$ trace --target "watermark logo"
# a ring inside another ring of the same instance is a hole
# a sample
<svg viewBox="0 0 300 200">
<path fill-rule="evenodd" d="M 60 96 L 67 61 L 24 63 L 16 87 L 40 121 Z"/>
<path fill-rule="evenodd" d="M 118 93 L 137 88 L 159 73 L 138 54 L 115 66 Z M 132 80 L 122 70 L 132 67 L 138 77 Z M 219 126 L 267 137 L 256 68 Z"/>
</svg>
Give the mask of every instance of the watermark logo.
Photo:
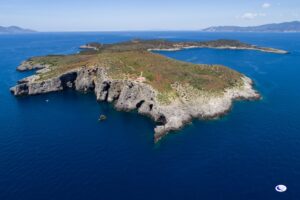
<svg viewBox="0 0 300 200">
<path fill-rule="evenodd" d="M 287 187 L 284 185 L 277 185 L 275 188 L 276 191 L 279 192 L 286 192 L 287 191 Z"/>
</svg>

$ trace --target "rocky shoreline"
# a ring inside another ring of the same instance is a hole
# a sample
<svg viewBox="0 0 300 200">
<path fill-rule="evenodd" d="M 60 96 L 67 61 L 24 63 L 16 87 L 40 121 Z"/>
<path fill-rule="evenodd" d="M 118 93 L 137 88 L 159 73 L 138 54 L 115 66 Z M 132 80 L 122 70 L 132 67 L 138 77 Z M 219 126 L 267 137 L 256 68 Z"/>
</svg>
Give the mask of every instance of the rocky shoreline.
<svg viewBox="0 0 300 200">
<path fill-rule="evenodd" d="M 282 54 L 287 54 L 290 52 L 283 50 L 271 48 L 267 48 L 252 46 L 254 47 L 240 47 L 224 46 L 220 46 L 216 47 L 212 46 L 206 46 L 200 45 L 202 46 L 190 46 L 184 47 L 170 48 L 162 49 L 158 48 L 154 49 L 149 49 L 149 51 L 179 51 L 187 49 L 199 49 L 203 48 L 214 49 L 233 50 L 249 50 L 265 52 L 269 53 Z M 95 48 L 87 47 L 85 48 L 87 49 L 91 49 L 95 50 Z M 81 48 L 84 49 L 84 47 Z"/>
<path fill-rule="evenodd" d="M 17 67 L 17 70 L 21 72 L 24 71 L 34 70 L 38 70 L 42 69 L 47 68 L 47 66 L 39 64 L 37 64 L 33 65 L 26 61 L 22 62 L 20 66 Z"/>
<path fill-rule="evenodd" d="M 42 81 L 39 80 L 39 74 L 34 75 L 19 81 L 18 84 L 10 89 L 15 96 L 34 95 L 65 90 L 63 89 L 72 88 L 78 91 L 85 92 L 94 92 L 98 101 L 104 101 L 113 103 L 116 109 L 122 111 L 128 111 L 137 110 L 140 114 L 148 116 L 154 120 L 157 124 L 155 128 L 154 141 L 157 142 L 171 131 L 175 131 L 180 129 L 186 124 L 190 122 L 195 118 L 201 119 L 212 118 L 222 115 L 230 109 L 234 100 L 243 99 L 250 100 L 255 99 L 259 99 L 260 95 L 253 89 L 251 79 L 244 76 L 242 78 L 242 85 L 235 87 L 226 89 L 222 94 L 195 93 L 193 89 L 178 83 L 173 85 L 174 89 L 178 92 L 179 96 L 171 103 L 167 105 L 160 103 L 157 99 L 158 92 L 148 84 L 133 80 L 120 80 L 109 77 L 105 68 L 93 66 L 95 67 L 84 67 L 80 69 L 72 70 L 53 78 Z M 39 67 L 39 69 L 43 68 L 47 70 L 47 66 Z M 27 69 L 33 69 L 33 66 Z"/>
</svg>

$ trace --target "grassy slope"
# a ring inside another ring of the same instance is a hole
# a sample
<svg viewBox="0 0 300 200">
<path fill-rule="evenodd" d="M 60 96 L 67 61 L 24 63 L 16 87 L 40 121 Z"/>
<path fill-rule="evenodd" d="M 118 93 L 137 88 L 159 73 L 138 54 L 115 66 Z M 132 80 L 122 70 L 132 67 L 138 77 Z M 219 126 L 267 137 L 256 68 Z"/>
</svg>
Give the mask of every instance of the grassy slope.
<svg viewBox="0 0 300 200">
<path fill-rule="evenodd" d="M 146 78 L 146 83 L 148 83 L 162 95 L 160 97 L 163 102 L 168 99 L 171 94 L 173 96 L 177 94 L 172 89 L 171 84 L 178 82 L 182 84 L 188 84 L 194 88 L 208 92 L 218 92 L 222 91 L 226 88 L 238 85 L 241 80 L 241 74 L 224 66 L 214 65 L 204 65 L 187 63 L 164 57 L 164 56 L 146 51 L 134 51 L 128 51 L 114 52 L 108 51 L 62 56 L 48 56 L 31 58 L 30 62 L 50 65 L 50 71 L 42 74 L 40 80 L 44 80 L 58 75 L 73 69 L 79 68 L 83 66 L 92 67 L 94 66 L 107 67 L 108 69 L 109 76 L 116 79 L 135 79 L 141 76 L 141 75 Z"/>
</svg>

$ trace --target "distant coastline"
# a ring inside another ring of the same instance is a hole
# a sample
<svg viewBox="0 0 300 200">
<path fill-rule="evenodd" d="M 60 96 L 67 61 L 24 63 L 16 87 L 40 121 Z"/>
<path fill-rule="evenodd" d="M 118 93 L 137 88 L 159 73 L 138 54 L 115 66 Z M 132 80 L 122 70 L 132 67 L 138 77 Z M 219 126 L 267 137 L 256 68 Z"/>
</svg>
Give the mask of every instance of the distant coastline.
<svg viewBox="0 0 300 200">
<path fill-rule="evenodd" d="M 37 33 L 37 31 L 29 29 L 22 28 L 17 26 L 7 26 L 9 27 L 0 26 L 0 34 L 16 34 L 31 33 Z"/>
<path fill-rule="evenodd" d="M 237 26 L 215 26 L 202 29 L 203 32 L 245 32 L 262 33 L 260 32 L 267 33 L 277 33 L 275 32 L 282 33 L 296 33 L 300 32 L 300 21 L 293 21 L 291 22 L 276 23 L 270 24 L 266 24 L 258 26 L 249 26 L 245 27 Z"/>
</svg>

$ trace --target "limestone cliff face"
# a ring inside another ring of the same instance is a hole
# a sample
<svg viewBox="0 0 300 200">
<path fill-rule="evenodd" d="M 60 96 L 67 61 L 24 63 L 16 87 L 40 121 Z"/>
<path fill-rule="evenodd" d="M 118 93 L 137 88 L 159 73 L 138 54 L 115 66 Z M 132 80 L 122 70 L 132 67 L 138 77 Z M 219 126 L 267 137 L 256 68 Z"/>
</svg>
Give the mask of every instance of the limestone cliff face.
<svg viewBox="0 0 300 200">
<path fill-rule="evenodd" d="M 57 77 L 46 80 L 39 80 L 39 75 L 34 75 L 28 78 L 21 80 L 15 87 L 11 88 L 11 92 L 16 96 L 25 95 L 33 95 L 46 93 L 63 90 L 67 88 L 73 88 L 76 90 L 84 92 L 94 92 L 98 101 L 102 101 L 113 102 L 116 109 L 126 111 L 136 110 L 141 114 L 148 116 L 154 120 L 157 124 L 154 137 L 155 142 L 159 141 L 161 138 L 171 131 L 178 130 L 194 118 L 212 118 L 225 113 L 231 108 L 232 101 L 236 99 L 255 99 L 260 97 L 258 93 L 252 88 L 252 81 L 246 77 L 242 78 L 243 85 L 226 90 L 222 95 L 216 95 L 196 94 L 195 97 L 186 98 L 186 95 L 180 96 L 171 103 L 167 105 L 160 103 L 157 99 L 157 92 L 149 85 L 140 82 L 129 80 L 116 80 L 109 77 L 106 72 L 105 68 L 97 67 L 85 67 L 81 69 L 70 71 Z M 181 85 L 177 85 L 173 87 L 177 90 L 178 94 L 182 94 L 187 88 Z"/>
<path fill-rule="evenodd" d="M 40 77 L 38 75 L 34 75 L 30 77 L 23 79 L 19 82 L 19 84 L 12 88 L 11 87 L 11 91 L 14 95 L 18 96 L 23 95 L 33 95 L 46 93 L 63 90 L 63 89 L 68 88 L 73 88 L 75 82 L 74 82 L 77 78 L 77 71 L 71 71 L 69 72 L 61 75 L 61 76 L 42 81 L 38 81 L 36 80 Z"/>
</svg>

